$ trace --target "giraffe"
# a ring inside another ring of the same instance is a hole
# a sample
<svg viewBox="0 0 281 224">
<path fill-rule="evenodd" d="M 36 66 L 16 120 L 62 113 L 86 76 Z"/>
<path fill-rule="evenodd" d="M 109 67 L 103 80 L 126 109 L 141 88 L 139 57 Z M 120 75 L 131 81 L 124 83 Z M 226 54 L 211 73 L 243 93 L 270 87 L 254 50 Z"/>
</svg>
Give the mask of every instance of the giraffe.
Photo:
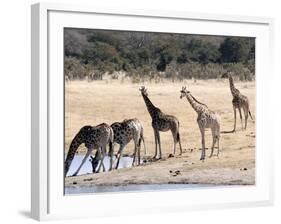
<svg viewBox="0 0 281 224">
<path fill-rule="evenodd" d="M 232 102 L 234 114 L 234 127 L 232 131 L 233 132 L 235 132 L 236 128 L 236 109 L 238 109 L 240 117 L 242 128 L 243 131 L 243 121 L 242 117 L 241 108 L 242 108 L 244 113 L 245 127 L 244 127 L 246 131 L 248 118 L 249 114 L 252 120 L 253 120 L 249 107 L 249 100 L 247 97 L 247 96 L 242 95 L 238 89 L 236 88 L 235 88 L 232 76 L 230 72 L 223 74 L 222 78 L 228 77 L 230 86 L 231 93 L 233 97 Z"/>
<path fill-rule="evenodd" d="M 80 130 L 75 136 L 70 145 L 70 146 L 65 162 L 65 166 L 64 170 L 66 175 L 68 171 L 75 154 L 81 144 L 84 143 L 86 148 L 87 148 L 87 152 L 82 161 L 76 172 L 72 176 L 76 176 L 85 162 L 88 157 L 92 152 L 96 148 L 99 152 L 101 162 L 98 169 L 99 173 L 102 165 L 104 171 L 105 169 L 103 162 L 104 156 L 106 153 L 106 146 L 109 142 L 109 150 L 111 153 L 112 149 L 113 140 L 114 134 L 113 136 L 113 131 L 110 126 L 105 123 L 103 123 L 96 126 L 85 126 L 80 129 Z"/>
<path fill-rule="evenodd" d="M 133 139 L 135 148 L 134 149 L 134 157 L 132 165 L 134 166 L 134 165 L 136 161 L 136 157 L 138 157 L 138 165 L 140 165 L 140 153 L 141 141 L 143 141 L 145 151 L 145 155 L 147 153 L 146 150 L 143 133 L 143 127 L 138 119 L 134 118 L 135 119 L 126 119 L 122 122 L 116 122 L 111 125 L 114 135 L 114 143 L 116 143 L 120 145 L 116 158 L 117 162 L 115 169 L 118 169 L 119 163 L 124 149 L 129 142 Z M 110 170 L 112 169 L 113 155 L 113 149 L 110 156 Z M 113 147 L 114 149 L 114 144 Z"/>
<path fill-rule="evenodd" d="M 147 89 L 143 86 L 139 89 L 146 105 L 148 111 L 152 119 L 152 127 L 154 131 L 155 143 L 155 153 L 153 158 L 156 159 L 158 153 L 157 146 L 159 146 L 159 159 L 163 158 L 162 157 L 161 143 L 160 139 L 160 135 L 159 131 L 164 132 L 171 130 L 174 142 L 173 153 L 173 155 L 175 155 L 176 149 L 176 143 L 179 143 L 180 151 L 180 156 L 182 153 L 182 149 L 180 136 L 179 131 L 179 127 L 180 125 L 178 119 L 174 116 L 163 113 L 159 108 L 155 107 L 148 97 Z"/>
<path fill-rule="evenodd" d="M 199 159 L 204 161 L 205 157 L 205 130 L 206 128 L 210 128 L 212 133 L 212 138 L 213 142 L 212 143 L 211 152 L 209 157 L 212 157 L 214 151 L 215 143 L 217 142 L 218 147 L 217 156 L 219 155 L 219 151 L 220 127 L 220 118 L 218 114 L 210 110 L 205 104 L 201 103 L 196 99 L 192 95 L 186 88 L 187 87 L 182 87 L 180 98 L 186 97 L 192 107 L 197 113 L 198 114 L 197 121 L 201 133 L 202 147 L 201 158 Z"/>
</svg>

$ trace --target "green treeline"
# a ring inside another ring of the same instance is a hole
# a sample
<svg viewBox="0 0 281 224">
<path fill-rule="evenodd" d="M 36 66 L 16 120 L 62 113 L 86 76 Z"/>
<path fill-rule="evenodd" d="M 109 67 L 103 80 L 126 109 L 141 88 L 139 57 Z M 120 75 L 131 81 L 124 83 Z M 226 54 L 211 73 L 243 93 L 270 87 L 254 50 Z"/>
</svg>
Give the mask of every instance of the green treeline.
<svg viewBox="0 0 281 224">
<path fill-rule="evenodd" d="M 123 72 L 133 80 L 138 81 L 148 79 L 157 79 L 166 78 L 174 80 L 178 79 L 193 78 L 199 79 L 218 78 L 226 71 L 233 71 L 236 76 L 241 80 L 250 80 L 254 79 L 255 69 L 255 39 L 246 37 L 234 37 L 191 35 L 183 34 L 156 33 L 123 31 L 110 31 L 66 28 L 64 33 L 65 75 L 67 79 L 102 79 L 104 74 L 112 75 L 114 79 L 117 72 Z"/>
</svg>

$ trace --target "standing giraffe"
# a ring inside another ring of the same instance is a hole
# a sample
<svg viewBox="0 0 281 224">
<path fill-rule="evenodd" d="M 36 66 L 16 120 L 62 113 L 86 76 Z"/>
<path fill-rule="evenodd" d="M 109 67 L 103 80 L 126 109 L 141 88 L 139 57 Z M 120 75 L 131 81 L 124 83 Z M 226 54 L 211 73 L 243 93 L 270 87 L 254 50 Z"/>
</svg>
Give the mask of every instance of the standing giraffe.
<svg viewBox="0 0 281 224">
<path fill-rule="evenodd" d="M 106 146 L 109 142 L 109 150 L 111 153 L 112 149 L 113 139 L 114 137 L 112 128 L 108 125 L 104 123 L 101 124 L 97 126 L 85 126 L 81 128 L 72 141 L 65 161 L 65 166 L 64 170 L 66 175 L 68 171 L 75 154 L 81 144 L 84 143 L 86 148 L 87 148 L 87 152 L 81 163 L 81 164 L 77 170 L 72 176 L 76 176 L 85 162 L 89 155 L 92 153 L 93 149 L 97 149 L 99 152 L 101 162 L 98 169 L 99 173 L 102 165 L 104 170 L 105 170 L 105 168 L 103 162 L 104 156 L 106 153 Z"/>
<path fill-rule="evenodd" d="M 133 139 L 135 148 L 134 149 L 134 157 L 132 166 L 133 165 L 134 165 L 136 161 L 136 157 L 138 157 L 138 165 L 140 165 L 140 153 L 141 141 L 143 141 L 145 152 L 146 155 L 146 149 L 143 134 L 143 128 L 139 120 L 135 118 L 133 119 L 126 119 L 122 122 L 116 122 L 111 125 L 114 135 L 114 143 L 116 143 L 120 145 L 120 147 L 118 151 L 116 161 L 117 159 L 117 163 L 115 168 L 118 169 L 120 159 L 122 155 L 123 151 L 123 150 L 129 142 Z M 113 149 L 110 156 L 111 160 L 110 165 L 110 169 L 111 171 L 112 167 Z"/>
<path fill-rule="evenodd" d="M 232 102 L 234 113 L 234 127 L 232 131 L 233 132 L 235 132 L 236 128 L 236 109 L 238 109 L 240 116 L 240 117 L 242 128 L 243 131 L 243 123 L 241 109 L 242 108 L 244 112 L 245 122 L 245 131 L 247 127 L 248 114 L 251 118 L 253 120 L 249 107 L 249 100 L 246 96 L 242 95 L 238 89 L 236 88 L 235 88 L 232 76 L 230 73 L 226 73 L 221 77 L 223 78 L 228 77 L 230 86 L 231 93 L 233 97 Z"/>
<path fill-rule="evenodd" d="M 174 116 L 170 115 L 167 115 L 160 110 L 159 108 L 155 107 L 148 97 L 147 89 L 143 86 L 138 90 L 140 90 L 148 111 L 152 119 L 152 126 L 154 131 L 155 141 L 155 154 L 153 158 L 156 158 L 158 153 L 157 148 L 157 144 L 159 147 L 159 159 L 163 158 L 162 157 L 162 154 L 160 138 L 160 131 L 165 132 L 169 130 L 171 130 L 173 137 L 174 142 L 173 155 L 175 155 L 176 149 L 176 144 L 178 141 L 180 148 L 180 156 L 182 153 L 182 149 L 179 131 L 179 123 L 178 119 Z"/>
<path fill-rule="evenodd" d="M 180 98 L 186 97 L 192 107 L 197 113 L 198 114 L 197 121 L 201 133 L 202 143 L 202 151 L 200 160 L 204 160 L 205 158 L 205 130 L 206 128 L 210 128 L 212 133 L 212 137 L 213 139 L 210 157 L 212 157 L 216 141 L 218 146 L 217 157 L 219 154 L 219 148 L 220 128 L 220 120 L 219 115 L 209 109 L 205 104 L 201 103 L 191 95 L 190 91 L 186 91 L 186 87 L 182 87 Z"/>
</svg>

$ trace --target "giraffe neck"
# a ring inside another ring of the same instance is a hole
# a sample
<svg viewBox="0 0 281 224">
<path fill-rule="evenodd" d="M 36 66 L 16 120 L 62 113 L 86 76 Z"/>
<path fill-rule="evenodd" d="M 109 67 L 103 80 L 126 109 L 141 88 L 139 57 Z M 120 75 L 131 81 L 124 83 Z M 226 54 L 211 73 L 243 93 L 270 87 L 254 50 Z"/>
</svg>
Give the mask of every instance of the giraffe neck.
<svg viewBox="0 0 281 224">
<path fill-rule="evenodd" d="M 229 80 L 230 88 L 232 95 L 235 96 L 239 95 L 239 91 L 235 88 L 232 76 L 229 76 Z"/>
<path fill-rule="evenodd" d="M 65 177 L 69 169 L 76 152 L 78 148 L 82 143 L 82 141 L 80 137 L 80 131 L 74 138 L 71 143 L 70 146 L 65 162 L 65 168 L 64 173 L 65 171 Z"/>
<path fill-rule="evenodd" d="M 205 104 L 201 103 L 189 93 L 186 96 L 187 99 L 191 105 L 194 110 L 198 113 L 203 113 L 201 112 L 207 108 L 207 106 Z"/>
<path fill-rule="evenodd" d="M 157 109 L 146 95 L 142 94 L 144 100 L 148 111 L 151 116 L 151 118 Z"/>
</svg>

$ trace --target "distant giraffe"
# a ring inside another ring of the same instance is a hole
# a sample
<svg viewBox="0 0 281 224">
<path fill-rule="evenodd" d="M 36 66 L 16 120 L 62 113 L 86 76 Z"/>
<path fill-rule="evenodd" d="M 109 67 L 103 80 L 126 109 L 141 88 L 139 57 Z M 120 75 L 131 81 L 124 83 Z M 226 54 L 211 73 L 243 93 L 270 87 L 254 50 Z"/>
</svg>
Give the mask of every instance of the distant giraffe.
<svg viewBox="0 0 281 224">
<path fill-rule="evenodd" d="M 120 147 L 118 151 L 116 161 L 117 159 L 117 163 L 115 168 L 118 169 L 119 163 L 124 149 L 129 142 L 133 139 L 134 143 L 134 157 L 132 166 L 133 165 L 134 165 L 136 161 L 136 157 L 138 157 L 138 165 L 140 165 L 140 153 L 141 141 L 143 141 L 144 146 L 145 150 L 145 154 L 146 154 L 146 150 L 143 133 L 143 127 L 138 119 L 134 118 L 135 119 L 126 119 L 122 122 L 116 122 L 111 125 L 111 127 L 114 133 L 114 143 L 116 143 L 120 145 Z M 112 169 L 112 163 L 113 151 L 110 156 L 111 157 L 110 170 Z"/>
<path fill-rule="evenodd" d="M 235 132 L 236 128 L 236 108 L 237 110 L 238 108 L 240 117 L 242 128 L 243 131 L 243 123 L 241 109 L 242 108 L 244 112 L 245 122 L 245 131 L 247 127 L 248 114 L 251 118 L 253 120 L 249 107 L 249 100 L 246 96 L 242 95 L 238 89 L 236 88 L 235 88 L 233 80 L 231 73 L 226 73 L 221 77 L 225 78 L 228 77 L 230 86 L 231 93 L 233 97 L 232 102 L 234 113 L 234 127 L 232 131 L 233 132 Z"/>
<path fill-rule="evenodd" d="M 202 145 L 202 149 L 200 161 L 205 159 L 205 131 L 206 127 L 211 129 L 213 141 L 212 144 L 210 157 L 212 157 L 216 141 L 218 146 L 217 157 L 219 154 L 219 149 L 220 129 L 220 120 L 219 115 L 209 109 L 205 104 L 201 103 L 191 95 L 190 91 L 186 90 L 186 87 L 182 87 L 180 98 L 186 97 L 192 107 L 197 113 L 198 114 L 197 121 L 201 133 Z"/>
<path fill-rule="evenodd" d="M 104 123 L 101 124 L 96 126 L 85 126 L 81 128 L 72 141 L 65 162 L 65 167 L 64 171 L 66 176 L 72 161 L 79 146 L 83 143 L 84 143 L 86 148 L 87 148 L 87 152 L 84 158 L 83 159 L 81 164 L 77 170 L 72 176 L 76 176 L 85 162 L 88 157 L 92 152 L 96 148 L 99 152 L 101 162 L 98 169 L 99 173 L 102 165 L 105 170 L 103 162 L 104 156 L 106 153 L 106 146 L 109 142 L 109 150 L 111 153 L 112 149 L 113 139 L 114 137 L 112 128 L 108 125 Z"/>
<path fill-rule="evenodd" d="M 182 149 L 179 131 L 179 123 L 178 119 L 174 116 L 170 115 L 167 115 L 160 110 L 159 108 L 155 107 L 148 97 L 147 89 L 143 86 L 140 89 L 140 90 L 148 111 L 152 119 L 152 126 L 154 131 L 155 141 L 155 154 L 153 158 L 156 158 L 158 153 L 157 148 L 157 144 L 159 147 L 159 156 L 160 160 L 162 158 L 162 154 L 160 136 L 160 131 L 165 132 L 169 130 L 171 130 L 173 137 L 174 142 L 173 155 L 175 155 L 176 149 L 176 144 L 178 141 L 180 148 L 180 156 L 182 153 Z"/>
</svg>

